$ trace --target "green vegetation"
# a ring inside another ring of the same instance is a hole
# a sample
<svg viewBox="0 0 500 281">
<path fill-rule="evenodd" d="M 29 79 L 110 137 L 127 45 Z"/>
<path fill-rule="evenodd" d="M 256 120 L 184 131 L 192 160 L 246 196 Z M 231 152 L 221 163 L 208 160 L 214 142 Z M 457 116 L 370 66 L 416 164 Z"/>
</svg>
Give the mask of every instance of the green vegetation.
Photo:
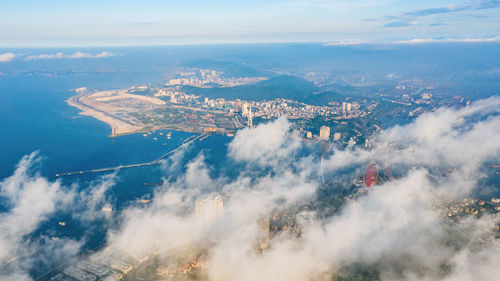
<svg viewBox="0 0 500 281">
<path fill-rule="evenodd" d="M 232 87 L 214 88 L 201 88 L 189 86 L 185 86 L 183 89 L 186 93 L 198 95 L 214 99 L 219 98 L 223 98 L 231 100 L 238 99 L 258 101 L 266 100 L 270 100 L 278 98 L 291 99 L 313 105 L 322 105 L 332 101 L 342 101 L 345 97 L 331 92 L 320 92 L 320 89 L 312 83 L 304 79 L 295 76 L 281 75 L 258 83 L 250 85 L 245 85 Z"/>
<path fill-rule="evenodd" d="M 238 78 L 253 77 L 270 77 L 274 76 L 272 72 L 258 70 L 245 65 L 233 62 L 223 61 L 216 61 L 208 59 L 198 59 L 181 63 L 182 67 L 192 68 L 213 69 L 219 71 L 224 72 L 223 77 L 234 77 Z"/>
</svg>

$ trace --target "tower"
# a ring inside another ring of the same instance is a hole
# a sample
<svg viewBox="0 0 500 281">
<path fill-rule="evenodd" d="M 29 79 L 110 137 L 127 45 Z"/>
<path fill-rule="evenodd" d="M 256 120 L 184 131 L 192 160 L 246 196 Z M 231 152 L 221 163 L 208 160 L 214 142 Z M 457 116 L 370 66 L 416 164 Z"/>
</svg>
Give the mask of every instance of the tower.
<svg viewBox="0 0 500 281">
<path fill-rule="evenodd" d="M 252 114 L 252 112 L 251 105 L 249 106 L 248 115 L 248 127 L 253 127 Z"/>
</svg>

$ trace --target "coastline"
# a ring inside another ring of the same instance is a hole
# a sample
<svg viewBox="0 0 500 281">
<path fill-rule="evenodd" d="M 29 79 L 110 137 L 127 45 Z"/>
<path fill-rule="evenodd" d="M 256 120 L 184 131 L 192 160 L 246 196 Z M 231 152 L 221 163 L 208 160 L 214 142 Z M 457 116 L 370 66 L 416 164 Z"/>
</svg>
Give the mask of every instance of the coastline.
<svg viewBox="0 0 500 281">
<path fill-rule="evenodd" d="M 80 115 L 89 116 L 97 119 L 107 124 L 111 127 L 112 131 L 110 137 L 114 137 L 139 132 L 144 129 L 144 127 L 130 124 L 113 117 L 106 113 L 95 109 L 83 103 L 79 102 L 80 95 L 74 96 L 65 101 L 66 103 L 71 106 L 75 107 L 81 110 Z"/>
</svg>

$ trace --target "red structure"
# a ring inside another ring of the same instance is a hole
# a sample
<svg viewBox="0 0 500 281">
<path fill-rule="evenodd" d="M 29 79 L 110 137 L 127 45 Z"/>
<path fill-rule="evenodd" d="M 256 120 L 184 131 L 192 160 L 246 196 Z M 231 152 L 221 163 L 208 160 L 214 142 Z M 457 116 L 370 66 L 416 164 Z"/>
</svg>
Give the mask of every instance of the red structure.
<svg viewBox="0 0 500 281">
<path fill-rule="evenodd" d="M 364 172 L 363 177 L 363 181 L 366 188 L 367 186 L 367 188 L 377 184 L 378 176 L 378 167 L 376 163 L 372 161 L 372 162 L 369 163 Z"/>
</svg>

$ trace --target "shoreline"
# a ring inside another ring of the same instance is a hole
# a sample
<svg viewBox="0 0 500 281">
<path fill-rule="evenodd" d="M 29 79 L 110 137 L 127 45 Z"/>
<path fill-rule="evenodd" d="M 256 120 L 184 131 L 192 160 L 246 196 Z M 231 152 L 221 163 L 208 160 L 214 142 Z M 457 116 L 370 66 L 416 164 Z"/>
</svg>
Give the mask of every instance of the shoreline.
<svg viewBox="0 0 500 281">
<path fill-rule="evenodd" d="M 106 110 L 100 108 L 99 101 L 97 104 L 91 96 L 97 93 L 81 93 L 66 100 L 67 104 L 80 110 L 79 115 L 89 116 L 107 124 L 111 127 L 111 133 L 108 137 L 115 137 L 152 131 L 157 130 L 171 130 L 192 133 L 204 133 L 209 132 L 223 134 L 233 134 L 236 132 L 222 128 L 218 128 L 214 131 L 208 131 L 209 128 L 202 127 L 198 128 L 185 127 L 181 127 L 177 124 L 165 124 L 158 126 L 149 126 L 137 121 L 136 123 L 132 120 L 123 119 L 105 111 Z M 110 97 L 101 97 L 97 99 L 110 99 Z"/>
<path fill-rule="evenodd" d="M 82 97 L 82 95 L 77 95 L 79 96 L 74 96 L 66 100 L 66 103 L 71 106 L 75 107 L 81 110 L 80 115 L 89 116 L 99 120 L 107 124 L 111 127 L 112 131 L 109 137 L 115 137 L 129 134 L 138 133 L 146 127 L 129 124 L 118 119 L 113 117 L 106 113 L 95 109 L 85 104 L 78 101 L 78 98 Z"/>
</svg>

